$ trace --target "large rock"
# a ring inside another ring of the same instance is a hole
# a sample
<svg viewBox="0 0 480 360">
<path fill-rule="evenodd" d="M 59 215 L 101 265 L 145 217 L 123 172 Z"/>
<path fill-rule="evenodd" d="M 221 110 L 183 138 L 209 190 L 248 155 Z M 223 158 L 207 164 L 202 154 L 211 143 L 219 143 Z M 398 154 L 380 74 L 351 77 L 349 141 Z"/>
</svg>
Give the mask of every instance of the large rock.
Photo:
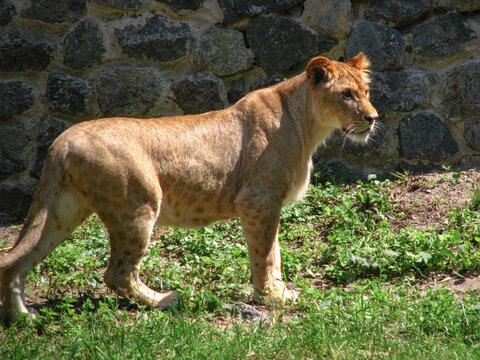
<svg viewBox="0 0 480 360">
<path fill-rule="evenodd" d="M 15 81 L 0 82 L 0 121 L 6 121 L 16 115 L 20 115 L 31 107 L 34 102 L 34 97 L 31 88 L 27 86 L 21 81 L 13 80 Z"/>
<path fill-rule="evenodd" d="M 3 0 L 1 1 L 0 2 L 0 26 L 3 26 L 8 24 L 17 13 L 14 5 L 8 1 L 4 0 Z"/>
<path fill-rule="evenodd" d="M 370 0 L 366 9 L 366 19 L 377 22 L 383 22 L 398 27 L 402 27 L 411 23 L 427 15 L 430 10 L 430 0 Z"/>
<path fill-rule="evenodd" d="M 424 111 L 416 114 L 409 114 L 401 118 L 399 122 L 399 133 L 400 157 L 411 159 L 441 160 L 454 155 L 459 151 L 459 147 L 452 134 L 449 128 L 436 113 L 428 111 Z"/>
<path fill-rule="evenodd" d="M 435 82 L 435 76 L 431 73 L 416 71 L 401 71 L 399 72 L 379 72 L 371 74 L 371 79 L 370 90 L 372 103 L 381 115 L 391 111 L 398 112 L 405 112 L 413 110 L 424 103 L 431 83 Z"/>
<path fill-rule="evenodd" d="M 104 116 L 141 116 L 147 114 L 150 109 L 154 107 L 162 89 L 160 72 L 155 67 L 141 66 L 120 65 L 116 66 L 106 67 L 97 72 L 95 76 L 95 87 L 99 106 Z"/>
<path fill-rule="evenodd" d="M 361 21 L 354 29 L 350 35 L 345 45 L 345 58 L 349 59 L 356 56 L 361 50 L 367 55 L 371 63 L 371 69 L 375 71 L 395 70 L 402 67 L 402 61 L 404 54 L 405 41 L 401 33 L 385 25 L 367 21 Z"/>
<path fill-rule="evenodd" d="M 0 185 L 0 217 L 4 217 L 11 222 L 12 217 L 23 222 L 23 220 L 27 214 L 28 210 L 33 198 L 33 191 L 25 186 L 21 185 L 9 186 L 11 185 Z"/>
<path fill-rule="evenodd" d="M 206 1 L 204 0 L 155 0 L 158 2 L 164 3 L 168 5 L 171 9 L 177 12 L 181 10 L 195 10 L 199 9 L 201 5 Z"/>
<path fill-rule="evenodd" d="M 475 118 L 471 118 L 466 121 L 464 127 L 464 138 L 467 145 L 471 148 L 477 151 L 480 151 L 480 116 Z"/>
<path fill-rule="evenodd" d="M 91 17 L 78 23 L 65 37 L 63 41 L 64 45 L 63 53 L 64 59 L 63 61 L 65 65 L 77 70 L 81 70 L 89 67 L 96 63 L 98 64 L 102 62 L 102 58 L 105 53 L 105 48 L 103 42 L 103 35 L 97 24 Z"/>
<path fill-rule="evenodd" d="M 315 33 L 308 28 L 301 25 L 293 19 L 277 16 L 269 16 L 251 19 L 247 27 L 247 39 L 257 59 L 258 64 L 269 74 L 273 74 L 277 72 L 287 70 L 292 66 L 304 61 L 313 56 L 329 50 L 337 44 L 336 41 Z"/>
<path fill-rule="evenodd" d="M 103 5 L 111 6 L 124 10 L 138 10 L 145 4 L 147 0 L 93 0 L 96 2 Z"/>
<path fill-rule="evenodd" d="M 307 0 L 304 4 L 304 10 L 303 15 L 312 28 L 323 32 L 334 38 L 344 38 L 352 31 L 353 11 L 350 0 Z"/>
<path fill-rule="evenodd" d="M 413 44 L 416 51 L 422 57 L 437 59 L 454 55 L 465 50 L 465 46 L 463 43 L 476 37 L 475 33 L 467 25 L 464 18 L 461 14 L 454 12 L 450 12 L 430 19 L 414 28 L 412 32 L 413 36 Z"/>
<path fill-rule="evenodd" d="M 269 87 L 277 84 L 281 82 L 286 80 L 286 78 L 281 77 L 277 77 L 269 78 L 261 77 L 257 79 L 256 79 L 254 83 L 252 85 L 250 89 L 250 91 L 252 91 Z"/>
<path fill-rule="evenodd" d="M 445 74 L 442 88 L 443 90 L 442 104 L 448 121 L 454 122 L 464 117 L 478 115 L 480 112 L 480 60 L 474 60 L 457 66 L 450 70 Z"/>
<path fill-rule="evenodd" d="M 44 115 L 41 120 L 39 131 L 37 138 L 36 160 L 33 168 L 31 174 L 33 177 L 38 179 L 40 177 L 47 154 L 49 149 L 51 145 L 58 136 L 69 127 L 68 123 L 62 120 L 53 117 L 48 115 Z"/>
<path fill-rule="evenodd" d="M 197 64 L 219 76 L 225 76 L 234 74 L 248 69 L 253 63 L 253 57 L 249 51 L 245 46 L 243 35 L 241 32 L 235 30 L 213 27 L 198 41 L 195 48 L 194 59 Z"/>
<path fill-rule="evenodd" d="M 462 12 L 470 12 L 478 10 L 480 10 L 480 0 L 437 0 L 434 2 L 436 6 L 442 9 L 452 10 L 456 10 Z"/>
<path fill-rule="evenodd" d="M 171 89 L 175 97 L 175 101 L 180 108 L 184 111 L 184 114 L 194 114 L 203 113 L 212 110 L 218 110 L 224 108 L 224 102 L 222 99 L 224 91 L 224 86 L 221 80 L 212 75 L 203 76 L 195 75 L 187 75 L 185 78 L 172 84 Z"/>
<path fill-rule="evenodd" d="M 0 181 L 10 175 L 23 171 L 26 167 L 26 162 L 23 157 L 23 152 L 31 140 L 28 135 L 24 124 L 20 123 L 14 123 L 0 126 Z"/>
<path fill-rule="evenodd" d="M 337 183 L 351 183 L 359 181 L 366 182 L 368 181 L 368 176 L 370 172 L 365 168 L 361 166 L 356 166 L 345 160 L 337 159 L 332 159 L 324 162 L 320 161 L 315 163 L 315 167 L 318 172 L 318 178 L 313 178 L 312 181 L 315 184 L 319 182 L 324 182 L 329 181 Z"/>
<path fill-rule="evenodd" d="M 86 113 L 86 99 L 91 93 L 91 89 L 87 82 L 79 78 L 68 75 L 56 69 L 49 71 L 47 85 L 47 97 L 50 109 L 57 111 L 75 115 Z"/>
<path fill-rule="evenodd" d="M 44 70 L 50 63 L 52 59 L 52 52 L 57 46 L 50 42 L 38 39 L 23 30 L 19 28 L 10 28 L 6 29 L 0 29 L 0 71 L 15 71 L 38 70 Z"/>
<path fill-rule="evenodd" d="M 261 14 L 272 11 L 286 10 L 295 6 L 303 2 L 305 0 L 256 0 L 252 1 L 238 0 L 217 0 L 224 15 L 224 22 L 227 24 L 249 17 L 254 17 Z"/>
<path fill-rule="evenodd" d="M 246 87 L 245 80 L 244 78 L 240 78 L 231 82 L 227 95 L 227 98 L 230 104 L 234 104 L 244 96 L 245 96 L 246 92 Z"/>
<path fill-rule="evenodd" d="M 86 4 L 88 0 L 63 0 L 59 1 L 49 0 L 32 0 L 30 7 L 22 11 L 20 14 L 23 17 L 48 23 L 76 22 L 84 16 L 86 15 L 87 11 Z"/>
<path fill-rule="evenodd" d="M 129 56 L 140 59 L 147 58 L 156 61 L 160 61 L 164 62 L 178 59 L 186 55 L 190 50 L 192 38 L 190 27 L 185 23 L 174 22 L 161 15 L 155 15 L 147 20 L 143 27 L 139 27 L 132 25 L 128 25 L 122 29 L 115 29 L 115 34 L 123 51 Z"/>
</svg>

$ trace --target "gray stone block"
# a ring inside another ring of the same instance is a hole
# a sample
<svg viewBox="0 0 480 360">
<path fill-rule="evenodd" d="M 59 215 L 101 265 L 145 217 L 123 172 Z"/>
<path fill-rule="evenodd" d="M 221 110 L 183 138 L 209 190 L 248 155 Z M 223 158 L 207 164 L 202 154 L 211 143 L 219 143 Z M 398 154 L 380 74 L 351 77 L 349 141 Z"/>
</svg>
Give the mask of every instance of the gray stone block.
<svg viewBox="0 0 480 360">
<path fill-rule="evenodd" d="M 327 51 L 337 45 L 336 41 L 315 33 L 310 29 L 303 26 L 291 18 L 276 16 L 253 18 L 247 26 L 247 40 L 257 59 L 258 65 L 262 67 L 268 74 L 273 74 L 277 72 L 286 70 L 295 65 L 311 57 Z"/>
<path fill-rule="evenodd" d="M 13 17 L 17 14 L 15 6 L 10 2 L 5 0 L 1 1 L 0 2 L 0 26 L 3 26 L 9 24 Z"/>
<path fill-rule="evenodd" d="M 87 82 L 79 78 L 68 75 L 56 69 L 52 69 L 48 74 L 47 89 L 47 98 L 49 102 L 49 106 L 52 110 L 74 115 L 82 114 L 86 114 L 86 99 L 91 93 L 91 89 Z"/>
<path fill-rule="evenodd" d="M 366 19 L 369 20 L 379 22 L 384 22 L 397 27 L 402 27 L 410 24 L 419 19 L 420 19 L 428 14 L 430 10 L 430 0 L 370 0 L 366 9 Z"/>
<path fill-rule="evenodd" d="M 224 23 L 229 24 L 248 17 L 252 17 L 272 11 L 286 10 L 304 2 L 304 0 L 256 0 L 252 1 L 238 0 L 217 0 L 224 15 Z"/>
<path fill-rule="evenodd" d="M 66 121 L 47 115 L 43 115 L 40 125 L 39 132 L 37 138 L 36 160 L 33 168 L 31 174 L 33 177 L 38 179 L 40 177 L 46 157 L 47 157 L 48 151 L 51 145 L 58 136 L 70 126 Z"/>
<path fill-rule="evenodd" d="M 50 63 L 52 59 L 52 53 L 56 46 L 55 44 L 47 41 L 38 39 L 34 37 L 20 28 L 14 28 L 0 29 L 0 71 L 15 71 L 38 70 L 44 70 Z"/>
<path fill-rule="evenodd" d="M 471 118 L 466 121 L 464 127 L 464 138 L 467 145 L 473 150 L 480 151 L 480 117 L 474 117 L 476 118 Z"/>
<path fill-rule="evenodd" d="M 344 38 L 352 31 L 353 11 L 350 0 L 306 0 L 304 6 L 304 10 L 303 15 L 311 26 L 315 29 L 322 31 L 332 37 L 337 38 Z"/>
<path fill-rule="evenodd" d="M 201 5 L 206 1 L 204 0 L 155 0 L 158 2 L 164 3 L 168 5 L 171 9 L 177 12 L 181 10 L 195 10 L 199 9 Z"/>
<path fill-rule="evenodd" d="M 379 72 L 371 74 L 371 79 L 370 90 L 372 103 L 381 115 L 392 111 L 397 112 L 405 112 L 413 110 L 425 102 L 429 88 L 429 84 L 435 81 L 435 76 L 431 73 L 416 71 L 402 71 L 398 72 Z"/>
<path fill-rule="evenodd" d="M 224 304 L 223 308 L 233 315 L 240 316 L 245 320 L 251 321 L 251 322 L 259 324 L 263 324 L 263 326 L 267 325 L 271 325 L 271 321 L 267 315 L 256 309 L 251 305 L 243 303 L 237 303 L 233 304 Z"/>
<path fill-rule="evenodd" d="M 4 179 L 10 175 L 23 171 L 26 167 L 26 163 L 22 156 L 26 146 L 28 145 L 31 140 L 27 134 L 25 125 L 21 123 L 14 123 L 0 126 L 0 180 Z"/>
<path fill-rule="evenodd" d="M 465 50 L 464 42 L 468 41 L 476 37 L 475 33 L 467 25 L 464 18 L 461 14 L 454 12 L 450 12 L 430 19 L 414 28 L 412 32 L 413 36 L 413 44 L 416 52 L 423 57 L 435 59 L 452 56 Z"/>
<path fill-rule="evenodd" d="M 287 79 L 285 78 L 280 77 L 276 77 L 270 78 L 260 77 L 253 83 L 250 89 L 250 91 L 252 91 L 272 86 L 277 84 Z"/>
<path fill-rule="evenodd" d="M 212 110 L 218 110 L 224 108 L 224 102 L 220 94 L 224 92 L 223 84 L 220 79 L 212 75 L 203 76 L 195 75 L 187 75 L 185 78 L 172 84 L 171 89 L 175 97 L 175 101 L 185 114 L 194 114 L 203 113 Z"/>
<path fill-rule="evenodd" d="M 138 10 L 145 4 L 147 0 L 93 0 L 96 2 L 100 4 L 115 7 L 124 10 Z"/>
<path fill-rule="evenodd" d="M 13 116 L 22 114 L 32 106 L 35 100 L 31 89 L 23 81 L 13 80 L 15 81 L 0 82 L 0 121 L 6 121 L 13 117 Z"/>
<path fill-rule="evenodd" d="M 195 62 L 205 69 L 209 70 L 218 76 L 227 76 L 249 69 L 253 63 L 253 57 L 245 46 L 243 35 L 241 32 L 235 30 L 213 27 L 206 32 L 198 41 L 195 47 L 194 58 Z"/>
<path fill-rule="evenodd" d="M 480 0 L 438 0 L 434 2 L 434 3 L 437 8 L 445 9 L 450 10 L 456 10 L 462 12 L 470 12 L 480 10 Z"/>
<path fill-rule="evenodd" d="M 245 95 L 246 91 L 246 86 L 244 78 L 240 78 L 240 79 L 233 81 L 230 85 L 230 86 L 229 90 L 227 94 L 228 101 L 232 104 L 236 102 L 242 98 Z"/>
<path fill-rule="evenodd" d="M 365 168 L 361 166 L 356 166 L 345 160 L 337 159 L 332 159 L 327 161 L 318 163 L 314 166 L 319 172 L 319 179 L 313 179 L 313 183 L 320 181 L 329 181 L 339 183 L 351 183 L 359 181 L 366 182 L 368 181 L 368 174 Z"/>
<path fill-rule="evenodd" d="M 366 54 L 371 63 L 371 69 L 375 71 L 396 70 L 402 68 L 402 62 L 404 55 L 405 42 L 401 33 L 385 25 L 367 21 L 361 21 L 354 29 L 347 40 L 345 47 L 345 58 L 349 59 L 355 56 L 362 51 Z"/>
<path fill-rule="evenodd" d="M 87 11 L 86 4 L 88 0 L 62 0 L 58 1 L 52 0 L 32 0 L 30 7 L 22 11 L 20 14 L 23 17 L 48 23 L 76 22 L 84 16 L 86 15 Z"/>
<path fill-rule="evenodd" d="M 164 62 L 178 59 L 184 56 L 189 52 L 191 45 L 192 37 L 189 25 L 185 23 L 174 22 L 161 15 L 155 15 L 147 20 L 143 27 L 138 27 L 133 25 L 129 25 L 122 29 L 115 29 L 115 34 L 123 51 L 131 57 L 140 59 L 147 58 L 151 60 Z"/>
<path fill-rule="evenodd" d="M 454 155 L 459 151 L 459 147 L 452 134 L 450 129 L 437 114 L 429 111 L 425 111 L 414 114 L 408 114 L 400 119 L 398 131 L 400 149 L 400 157 L 408 159 L 412 159 L 441 160 Z"/>
<path fill-rule="evenodd" d="M 448 121 L 452 122 L 462 117 L 473 116 L 477 115 L 480 111 L 480 60 L 473 60 L 464 64 L 458 65 L 446 72 L 442 88 L 443 90 L 443 95 L 441 103 L 445 112 Z"/>
<path fill-rule="evenodd" d="M 64 58 L 63 61 L 65 65 L 77 70 L 81 70 L 102 62 L 102 58 L 105 53 L 105 48 L 103 42 L 103 35 L 96 22 L 91 17 L 78 23 L 65 37 L 63 41 L 64 46 L 63 53 Z"/>
<path fill-rule="evenodd" d="M 23 220 L 27 214 L 30 205 L 33 199 L 33 191 L 22 184 L 12 185 L 0 185 L 0 215 L 9 217 L 17 217 L 23 221 Z"/>
<path fill-rule="evenodd" d="M 153 108 L 162 90 L 160 73 L 156 68 L 145 66 L 121 65 L 103 68 L 94 75 L 95 81 L 95 86 L 98 104 L 104 116 L 139 116 L 147 114 L 150 109 Z"/>
</svg>

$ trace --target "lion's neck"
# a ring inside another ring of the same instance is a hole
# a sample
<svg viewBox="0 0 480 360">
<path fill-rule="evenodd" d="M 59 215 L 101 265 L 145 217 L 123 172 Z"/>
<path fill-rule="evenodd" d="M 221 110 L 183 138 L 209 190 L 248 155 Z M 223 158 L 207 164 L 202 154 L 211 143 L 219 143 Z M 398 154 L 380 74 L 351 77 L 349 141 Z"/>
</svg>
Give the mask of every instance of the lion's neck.
<svg viewBox="0 0 480 360">
<path fill-rule="evenodd" d="M 296 123 L 298 133 L 308 156 L 310 157 L 319 145 L 323 143 L 333 133 L 335 120 L 331 118 L 329 109 L 325 106 L 313 106 L 318 103 L 318 99 L 313 99 L 305 73 L 303 73 L 285 82 L 289 84 L 283 88 L 279 86 L 279 91 L 284 95 L 283 97 L 285 104 Z"/>
</svg>

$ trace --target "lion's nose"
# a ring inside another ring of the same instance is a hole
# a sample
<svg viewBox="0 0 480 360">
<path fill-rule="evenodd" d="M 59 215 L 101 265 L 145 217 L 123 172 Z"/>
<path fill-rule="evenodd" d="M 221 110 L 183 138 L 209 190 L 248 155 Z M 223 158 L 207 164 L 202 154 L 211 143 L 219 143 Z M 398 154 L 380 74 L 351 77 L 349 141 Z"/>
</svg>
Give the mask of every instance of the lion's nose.
<svg viewBox="0 0 480 360">
<path fill-rule="evenodd" d="M 366 121 L 371 124 L 378 119 L 378 115 L 376 114 L 374 115 L 365 115 L 364 117 L 365 121 Z"/>
</svg>

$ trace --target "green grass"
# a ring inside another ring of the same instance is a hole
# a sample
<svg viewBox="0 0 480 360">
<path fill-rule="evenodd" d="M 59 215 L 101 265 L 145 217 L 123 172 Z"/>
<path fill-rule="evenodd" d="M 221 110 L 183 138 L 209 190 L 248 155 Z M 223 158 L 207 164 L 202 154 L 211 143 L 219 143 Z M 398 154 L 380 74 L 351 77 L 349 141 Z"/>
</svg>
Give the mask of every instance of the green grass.
<svg viewBox="0 0 480 360">
<path fill-rule="evenodd" d="M 408 229 L 392 230 L 389 220 L 403 215 L 388 198 L 394 183 L 387 180 L 367 184 L 341 185 L 330 184 L 311 186 L 303 202 L 287 205 L 282 212 L 280 235 L 282 246 L 283 269 L 285 277 L 302 295 L 298 302 L 283 308 L 269 308 L 270 324 L 250 322 L 231 317 L 221 305 L 249 301 L 252 294 L 247 249 L 237 220 L 215 224 L 201 230 L 163 229 L 157 230 L 142 267 L 142 278 L 157 291 L 175 289 L 183 292 L 184 306 L 177 310 L 164 311 L 140 309 L 116 297 L 104 287 L 102 277 L 109 257 L 107 232 L 96 217 L 92 217 L 29 276 L 26 295 L 33 294 L 35 299 L 46 298 L 48 302 L 38 307 L 39 314 L 34 322 L 0 331 L 0 355 L 6 359 L 316 359 L 480 359 L 480 300 L 475 292 L 458 295 L 431 280 L 435 274 L 466 274 L 479 272 L 480 215 L 475 191 L 468 207 L 451 210 L 441 231 Z"/>
</svg>

